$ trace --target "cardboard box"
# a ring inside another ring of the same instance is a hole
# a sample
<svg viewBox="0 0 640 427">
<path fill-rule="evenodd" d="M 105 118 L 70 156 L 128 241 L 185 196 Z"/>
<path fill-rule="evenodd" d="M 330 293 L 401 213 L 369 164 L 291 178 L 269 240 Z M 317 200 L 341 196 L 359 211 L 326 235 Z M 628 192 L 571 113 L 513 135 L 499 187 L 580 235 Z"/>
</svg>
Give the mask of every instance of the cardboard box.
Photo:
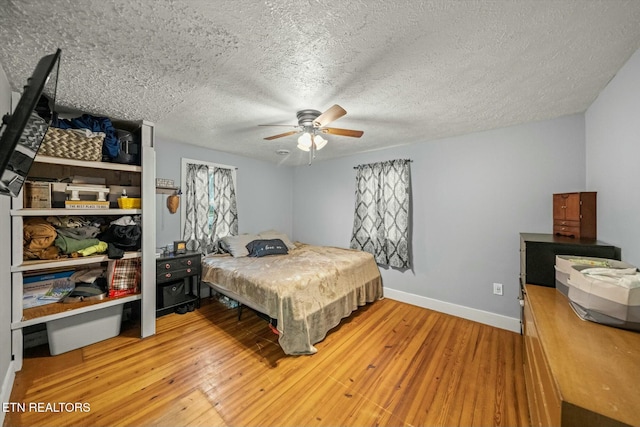
<svg viewBox="0 0 640 427">
<path fill-rule="evenodd" d="M 38 182 L 26 181 L 24 187 L 23 193 L 24 195 L 24 208 L 47 209 L 52 208 L 51 201 L 51 183 L 47 182 Z"/>
<path fill-rule="evenodd" d="M 73 270 L 53 273 L 30 276 L 26 276 L 23 281 L 23 307 L 24 309 L 58 302 L 74 289 L 74 284 L 70 279 L 71 275 L 76 271 Z"/>
</svg>

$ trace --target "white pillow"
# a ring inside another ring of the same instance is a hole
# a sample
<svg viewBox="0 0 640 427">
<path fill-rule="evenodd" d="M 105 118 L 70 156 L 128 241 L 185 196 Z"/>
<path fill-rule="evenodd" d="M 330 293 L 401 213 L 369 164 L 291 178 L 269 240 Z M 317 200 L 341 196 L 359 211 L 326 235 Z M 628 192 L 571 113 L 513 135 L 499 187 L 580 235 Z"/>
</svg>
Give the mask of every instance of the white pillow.
<svg viewBox="0 0 640 427">
<path fill-rule="evenodd" d="M 259 239 L 259 236 L 254 234 L 242 234 L 235 236 L 226 236 L 221 239 L 224 246 L 233 257 L 244 257 L 249 255 L 249 252 L 246 247 L 250 242 Z"/>
<path fill-rule="evenodd" d="M 271 230 L 263 231 L 257 235 L 262 239 L 268 240 L 273 239 L 280 239 L 286 245 L 289 250 L 295 249 L 296 245 L 290 240 L 286 234 L 273 229 Z"/>
</svg>

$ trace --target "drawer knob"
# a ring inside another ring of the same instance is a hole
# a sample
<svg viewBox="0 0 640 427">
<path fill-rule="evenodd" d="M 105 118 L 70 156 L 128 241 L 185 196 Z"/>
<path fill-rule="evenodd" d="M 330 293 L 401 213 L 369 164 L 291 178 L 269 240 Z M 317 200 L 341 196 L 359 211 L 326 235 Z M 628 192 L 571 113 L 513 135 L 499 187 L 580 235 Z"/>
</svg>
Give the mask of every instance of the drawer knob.
<svg viewBox="0 0 640 427">
<path fill-rule="evenodd" d="M 165 276 L 167 278 L 169 278 L 173 275 L 170 273 L 166 273 Z"/>
<path fill-rule="evenodd" d="M 165 265 L 165 269 L 169 269 L 171 268 L 171 264 L 167 263 Z"/>
<path fill-rule="evenodd" d="M 187 265 L 191 265 L 192 263 L 192 261 L 191 260 L 187 260 Z"/>
<path fill-rule="evenodd" d="M 187 273 L 191 273 L 191 269 L 189 268 L 185 271 L 187 271 Z"/>
</svg>

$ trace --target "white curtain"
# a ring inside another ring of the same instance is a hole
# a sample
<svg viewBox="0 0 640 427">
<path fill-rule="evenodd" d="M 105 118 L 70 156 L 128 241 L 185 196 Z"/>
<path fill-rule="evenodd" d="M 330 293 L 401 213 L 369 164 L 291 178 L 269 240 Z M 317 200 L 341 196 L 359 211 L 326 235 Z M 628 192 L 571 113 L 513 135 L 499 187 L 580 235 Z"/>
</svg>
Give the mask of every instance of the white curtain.
<svg viewBox="0 0 640 427">
<path fill-rule="evenodd" d="M 225 168 L 220 168 L 214 167 L 213 175 L 214 185 L 214 213 L 215 217 L 213 227 L 213 238 L 212 238 L 214 253 L 218 247 L 219 240 L 228 235 L 238 235 L 238 217 L 237 212 L 235 190 L 232 170 Z"/>
<path fill-rule="evenodd" d="M 187 244 L 187 249 L 191 250 L 198 251 L 205 255 L 211 251 L 213 247 L 212 237 L 208 220 L 209 216 L 209 169 L 207 165 L 197 164 L 187 164 L 186 185 L 185 227 L 183 237 Z"/>
<path fill-rule="evenodd" d="M 394 160 L 385 162 L 357 166 L 356 183 L 356 200 L 353 230 L 350 247 L 374 254 L 377 264 L 400 268 L 411 268 L 409 235 L 410 215 L 410 160 Z"/>
</svg>

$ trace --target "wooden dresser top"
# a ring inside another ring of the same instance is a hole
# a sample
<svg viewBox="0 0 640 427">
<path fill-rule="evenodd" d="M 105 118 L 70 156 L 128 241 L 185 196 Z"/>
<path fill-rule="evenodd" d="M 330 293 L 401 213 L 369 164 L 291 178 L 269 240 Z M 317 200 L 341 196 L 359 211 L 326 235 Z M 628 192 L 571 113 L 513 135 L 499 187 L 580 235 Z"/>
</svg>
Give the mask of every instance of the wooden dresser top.
<svg viewBox="0 0 640 427">
<path fill-rule="evenodd" d="M 621 422 L 631 425 L 640 425 L 640 333 L 616 328 L 582 320 L 573 312 L 568 299 L 554 288 L 532 285 L 526 285 L 526 292 L 542 346 L 563 402 L 578 406 Z"/>
</svg>

